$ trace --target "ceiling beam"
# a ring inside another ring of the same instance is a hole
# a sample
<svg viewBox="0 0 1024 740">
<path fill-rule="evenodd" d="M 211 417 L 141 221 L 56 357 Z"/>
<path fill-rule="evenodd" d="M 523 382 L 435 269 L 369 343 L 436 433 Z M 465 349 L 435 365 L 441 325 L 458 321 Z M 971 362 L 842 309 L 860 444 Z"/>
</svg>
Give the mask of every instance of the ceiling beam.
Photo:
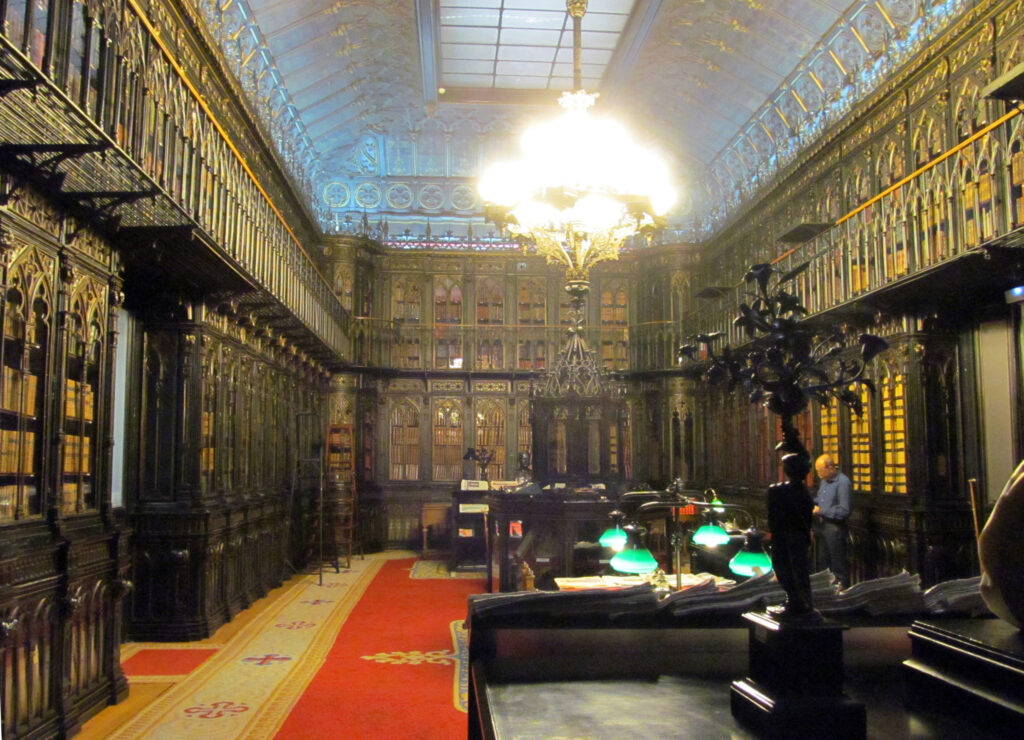
<svg viewBox="0 0 1024 740">
<path fill-rule="evenodd" d="M 439 57 L 438 20 L 439 10 L 437 0 L 416 0 L 416 17 L 420 54 L 424 102 L 428 111 L 434 110 L 438 102 L 438 66 L 437 61 Z"/>
<path fill-rule="evenodd" d="M 662 5 L 662 0 L 637 0 L 626 26 L 622 32 L 611 59 L 606 67 L 602 87 L 610 91 L 625 84 L 629 73 L 647 40 Z"/>
</svg>

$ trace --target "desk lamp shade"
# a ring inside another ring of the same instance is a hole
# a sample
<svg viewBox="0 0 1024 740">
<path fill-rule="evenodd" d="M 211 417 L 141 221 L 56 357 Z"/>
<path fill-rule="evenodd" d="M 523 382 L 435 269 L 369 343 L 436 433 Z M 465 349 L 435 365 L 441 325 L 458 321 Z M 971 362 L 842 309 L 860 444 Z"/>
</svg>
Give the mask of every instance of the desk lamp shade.
<svg viewBox="0 0 1024 740">
<path fill-rule="evenodd" d="M 765 552 L 762 546 L 763 535 L 755 530 L 747 530 L 744 547 L 736 553 L 729 563 L 730 570 L 735 574 L 741 576 L 754 576 L 770 572 L 772 568 L 771 559 Z"/>
<path fill-rule="evenodd" d="M 627 542 L 628 537 L 624 530 L 617 524 L 607 529 L 599 538 L 599 544 L 603 547 L 609 548 L 617 552 L 621 552 L 624 548 Z"/>
<path fill-rule="evenodd" d="M 622 511 L 617 509 L 608 514 L 614 523 L 603 532 L 598 541 L 601 546 L 609 548 L 616 552 L 622 551 L 626 545 L 628 537 L 622 526 L 625 515 Z"/>
<path fill-rule="evenodd" d="M 640 540 L 640 529 L 635 525 L 626 525 L 623 529 L 627 535 L 627 540 L 622 550 L 613 557 L 610 562 L 611 567 L 617 571 L 628 573 L 646 573 L 654 571 L 658 566 L 658 562 Z"/>
<path fill-rule="evenodd" d="M 692 539 L 695 544 L 703 546 L 715 546 L 728 544 L 731 539 L 727 531 L 713 521 L 708 511 L 705 508 L 703 515 L 705 523 L 694 532 Z"/>
</svg>

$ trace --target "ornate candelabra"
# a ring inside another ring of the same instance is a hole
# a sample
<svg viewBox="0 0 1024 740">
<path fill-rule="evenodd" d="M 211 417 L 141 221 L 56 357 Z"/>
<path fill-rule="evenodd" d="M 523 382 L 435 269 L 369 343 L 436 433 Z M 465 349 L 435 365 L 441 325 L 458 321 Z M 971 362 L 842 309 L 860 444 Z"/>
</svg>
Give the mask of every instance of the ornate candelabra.
<svg viewBox="0 0 1024 740">
<path fill-rule="evenodd" d="M 472 460 L 476 462 L 479 467 L 479 480 L 488 481 L 487 472 L 487 468 L 494 458 L 494 451 L 481 446 L 473 448 L 468 448 L 462 460 Z"/>
<path fill-rule="evenodd" d="M 780 418 L 782 441 L 774 448 L 782 454 L 783 470 L 787 480 L 768 487 L 768 523 L 772 536 L 772 557 L 775 573 L 788 598 L 781 616 L 789 618 L 817 618 L 811 601 L 809 551 L 813 504 L 805 480 L 811 469 L 811 458 L 792 420 L 814 399 L 825 405 L 834 400 L 861 414 L 860 385 L 873 389 L 873 384 L 862 376 L 868 363 L 888 346 L 885 340 L 870 334 L 859 334 L 860 353 L 853 357 L 848 350 L 847 331 L 837 326 L 819 335 L 802 318 L 808 313 L 798 296 L 785 288 L 809 266 L 807 262 L 780 276 L 770 263 L 754 264 L 745 276 L 745 283 L 753 288 L 748 301 L 742 302 L 733 325 L 743 329 L 751 343 L 740 350 L 726 346 L 716 354 L 712 347 L 723 333 L 699 334 L 679 349 L 680 357 L 699 363 L 700 373 L 710 384 L 725 384 L 729 390 L 742 389 L 753 403 L 761 403 Z M 697 361 L 702 349 L 707 351 L 707 360 Z"/>
</svg>

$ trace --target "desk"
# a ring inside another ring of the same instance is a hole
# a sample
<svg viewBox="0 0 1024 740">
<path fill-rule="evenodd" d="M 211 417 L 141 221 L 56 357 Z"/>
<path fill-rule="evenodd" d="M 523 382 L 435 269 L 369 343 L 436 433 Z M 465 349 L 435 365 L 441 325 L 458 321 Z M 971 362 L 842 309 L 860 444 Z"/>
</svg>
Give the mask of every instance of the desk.
<svg viewBox="0 0 1024 740">
<path fill-rule="evenodd" d="M 749 635 L 738 616 L 707 615 L 696 618 L 598 617 L 583 608 L 579 614 L 548 618 L 531 615 L 481 618 L 471 596 L 467 621 L 470 662 L 468 732 L 470 740 L 510 737 L 549 737 L 558 736 L 635 739 L 661 737 L 685 740 L 738 740 L 757 736 L 732 718 L 730 708 L 730 681 L 743 676 L 749 665 Z M 944 714 L 905 706 L 901 689 L 901 662 L 911 655 L 906 625 L 884 626 L 884 621 L 864 617 L 843 634 L 846 693 L 867 706 L 868 736 L 899 739 L 968 737 L 985 738 L 1014 737 L 990 726 L 989 715 L 959 711 L 955 703 Z"/>
<path fill-rule="evenodd" d="M 491 493 L 487 498 L 492 526 L 487 561 L 487 582 L 491 589 L 494 563 L 496 558 L 500 591 L 516 591 L 518 562 L 526 561 L 534 571 L 538 587 L 554 587 L 553 578 L 597 574 L 603 566 L 602 555 L 608 555 L 596 542 L 609 523 L 608 514 L 617 507 L 615 502 L 593 496 L 546 492 L 538 494 Z"/>
</svg>

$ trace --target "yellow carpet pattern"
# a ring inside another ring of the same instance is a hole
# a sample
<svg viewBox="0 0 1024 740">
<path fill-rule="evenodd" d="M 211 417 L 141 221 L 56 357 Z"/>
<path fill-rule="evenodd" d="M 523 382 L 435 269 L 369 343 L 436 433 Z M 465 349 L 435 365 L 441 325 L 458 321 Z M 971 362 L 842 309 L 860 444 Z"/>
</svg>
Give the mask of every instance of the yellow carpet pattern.
<svg viewBox="0 0 1024 740">
<path fill-rule="evenodd" d="M 419 665 L 423 664 L 454 665 L 453 703 L 458 710 L 464 713 L 468 712 L 468 634 L 463 620 L 455 620 L 449 626 L 452 643 L 452 651 L 399 651 L 362 656 L 362 659 L 384 664 L 401 665 Z"/>
<path fill-rule="evenodd" d="M 387 559 L 408 555 L 404 553 L 385 553 L 352 560 L 350 569 L 337 573 L 324 571 L 321 586 L 319 574 L 297 576 L 298 582 L 182 682 L 175 685 L 109 737 L 121 740 L 233 740 L 237 738 L 272 738 L 321 665 L 351 611 Z M 145 648 L 146 644 L 124 646 L 126 655 Z M 131 679 L 131 684 L 146 682 L 146 676 Z M 209 648 L 211 643 L 192 643 Z"/>
</svg>

